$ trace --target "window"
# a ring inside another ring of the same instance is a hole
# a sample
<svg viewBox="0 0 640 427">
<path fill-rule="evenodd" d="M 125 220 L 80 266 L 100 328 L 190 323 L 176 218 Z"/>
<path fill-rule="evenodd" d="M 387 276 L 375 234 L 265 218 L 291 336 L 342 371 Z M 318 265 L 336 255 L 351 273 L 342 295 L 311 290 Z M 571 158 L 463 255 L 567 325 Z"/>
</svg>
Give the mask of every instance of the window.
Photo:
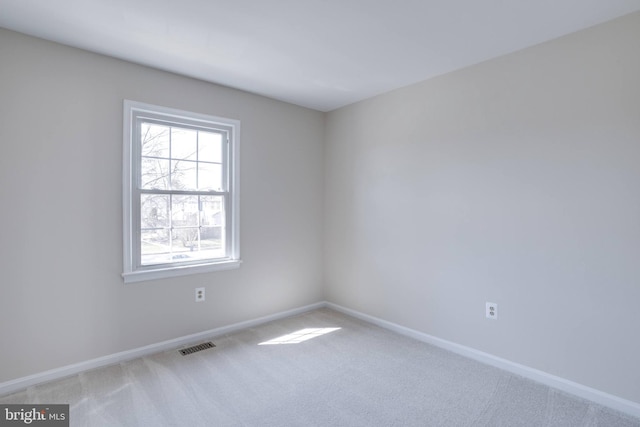
<svg viewBox="0 0 640 427">
<path fill-rule="evenodd" d="M 133 282 L 239 267 L 239 237 L 238 162 L 240 121 L 220 118 L 124 100 L 124 154 L 123 183 L 124 233 L 124 282 Z"/>
</svg>

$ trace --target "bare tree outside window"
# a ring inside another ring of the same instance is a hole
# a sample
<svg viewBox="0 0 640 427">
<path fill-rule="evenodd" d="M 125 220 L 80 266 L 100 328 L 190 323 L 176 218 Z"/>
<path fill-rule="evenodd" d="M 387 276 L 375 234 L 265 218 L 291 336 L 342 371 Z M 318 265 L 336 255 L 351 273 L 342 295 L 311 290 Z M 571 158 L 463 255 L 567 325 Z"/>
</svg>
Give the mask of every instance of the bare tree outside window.
<svg viewBox="0 0 640 427">
<path fill-rule="evenodd" d="M 191 129 L 143 121 L 140 126 L 140 187 L 142 191 L 140 197 L 141 265 L 147 265 L 223 257 L 225 249 L 223 228 L 224 224 L 224 196 L 207 194 L 207 192 L 223 191 L 223 156 L 222 135 L 215 132 Z"/>
</svg>

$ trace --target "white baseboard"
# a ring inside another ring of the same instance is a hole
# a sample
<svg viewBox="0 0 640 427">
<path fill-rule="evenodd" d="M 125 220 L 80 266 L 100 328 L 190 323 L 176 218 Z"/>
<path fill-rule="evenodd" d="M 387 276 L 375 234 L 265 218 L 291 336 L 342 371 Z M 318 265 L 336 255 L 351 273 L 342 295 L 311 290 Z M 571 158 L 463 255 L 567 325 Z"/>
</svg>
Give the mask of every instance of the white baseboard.
<svg viewBox="0 0 640 427">
<path fill-rule="evenodd" d="M 0 396 L 10 394 L 27 388 L 31 386 L 67 377 L 76 374 L 101 367 L 115 364 L 156 353 L 176 348 L 202 340 L 209 339 L 239 330 L 248 328 L 276 320 L 296 315 L 319 308 L 325 307 L 327 303 L 321 302 L 250 320 L 181 337 L 113 354 L 58 368 L 0 383 Z"/>
<path fill-rule="evenodd" d="M 318 308 L 327 307 L 378 326 L 481 362 L 524 377 L 636 417 L 640 417 L 640 403 L 627 400 L 569 380 L 486 353 L 442 339 L 378 318 L 329 302 L 317 303 L 238 323 L 197 333 L 126 351 L 117 353 L 0 383 L 0 396 L 17 392 L 31 386 L 59 379 L 97 368 L 115 364 L 156 353 L 177 348 L 199 341 L 212 338 L 272 321 L 304 313 Z"/>
<path fill-rule="evenodd" d="M 596 403 L 625 413 L 640 418 L 640 403 L 630 401 L 572 381 L 523 365 L 471 348 L 439 338 L 378 318 L 333 303 L 327 302 L 325 306 L 348 315 L 398 333 L 438 347 L 442 348 L 469 358 L 507 371 L 591 401 Z"/>
</svg>

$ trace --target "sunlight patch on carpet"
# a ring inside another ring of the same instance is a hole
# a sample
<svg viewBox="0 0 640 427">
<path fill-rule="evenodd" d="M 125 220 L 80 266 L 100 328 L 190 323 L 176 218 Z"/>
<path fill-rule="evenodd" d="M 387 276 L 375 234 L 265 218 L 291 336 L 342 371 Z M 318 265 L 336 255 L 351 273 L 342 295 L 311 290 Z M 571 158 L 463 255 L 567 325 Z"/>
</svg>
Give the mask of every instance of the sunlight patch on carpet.
<svg viewBox="0 0 640 427">
<path fill-rule="evenodd" d="M 300 343 L 317 337 L 323 335 L 342 329 L 338 327 L 333 328 L 307 328 L 266 341 L 258 344 L 259 345 L 293 344 Z"/>
</svg>

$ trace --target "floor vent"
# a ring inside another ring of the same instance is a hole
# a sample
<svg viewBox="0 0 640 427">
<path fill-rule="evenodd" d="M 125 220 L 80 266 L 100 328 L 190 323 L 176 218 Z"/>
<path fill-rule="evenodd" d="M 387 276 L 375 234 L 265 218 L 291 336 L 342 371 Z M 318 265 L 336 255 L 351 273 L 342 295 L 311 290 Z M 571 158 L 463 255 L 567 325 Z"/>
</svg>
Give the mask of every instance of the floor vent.
<svg viewBox="0 0 640 427">
<path fill-rule="evenodd" d="M 186 348 L 179 350 L 179 351 L 183 356 L 207 349 L 215 347 L 215 345 L 211 342 L 207 342 L 205 343 Z"/>
</svg>

